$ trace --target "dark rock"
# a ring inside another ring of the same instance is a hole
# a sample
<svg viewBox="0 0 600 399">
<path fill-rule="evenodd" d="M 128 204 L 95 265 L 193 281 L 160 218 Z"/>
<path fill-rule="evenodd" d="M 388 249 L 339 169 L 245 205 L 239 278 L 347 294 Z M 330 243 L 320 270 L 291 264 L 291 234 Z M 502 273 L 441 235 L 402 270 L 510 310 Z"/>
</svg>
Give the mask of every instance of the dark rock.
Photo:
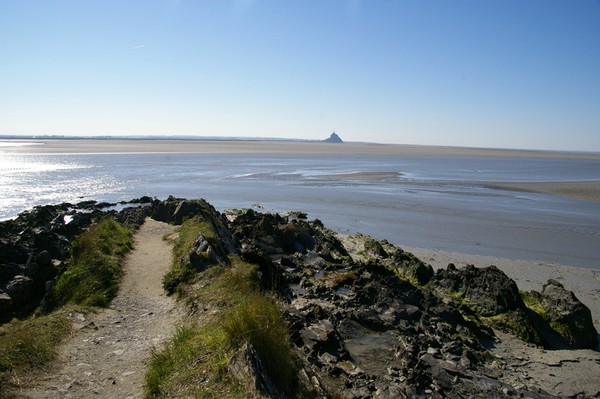
<svg viewBox="0 0 600 399">
<path fill-rule="evenodd" d="M 293 221 L 280 227 L 279 228 L 279 236 L 281 239 L 281 243 L 285 252 L 289 253 L 293 253 L 297 252 L 301 253 L 305 253 L 310 250 L 314 249 L 314 242 L 310 233 L 299 223 Z"/>
<path fill-rule="evenodd" d="M 318 320 L 303 329 L 300 333 L 306 347 L 318 354 L 322 354 L 326 352 L 334 356 L 338 355 L 343 351 L 340 337 L 330 320 Z"/>
<path fill-rule="evenodd" d="M 116 220 L 123 225 L 130 228 L 136 228 L 140 226 L 144 223 L 146 217 L 150 215 L 151 210 L 150 207 L 144 206 L 138 207 L 128 207 L 121 210 L 116 216 Z"/>
<path fill-rule="evenodd" d="M 543 342 L 534 322 L 529 318 L 527 309 L 521 297 L 516 283 L 495 266 L 480 268 L 470 265 L 460 269 L 449 267 L 445 270 L 441 270 L 430 280 L 430 285 L 438 294 L 450 299 L 463 313 L 467 313 L 481 322 L 514 334 L 526 341 L 541 345 Z"/>
<path fill-rule="evenodd" d="M 134 204 L 151 204 L 154 200 L 154 199 L 148 196 L 143 196 L 141 197 L 130 201 L 127 203 Z"/>
<path fill-rule="evenodd" d="M 471 304 L 472 308 L 476 309 L 479 314 L 488 317 L 507 312 L 511 310 L 524 309 L 524 304 L 520 296 L 518 288 L 515 282 L 495 266 L 491 266 L 484 268 L 477 268 L 471 265 L 459 270 L 443 270 L 439 271 L 432 283 L 436 288 L 443 288 L 460 295 Z"/>
<path fill-rule="evenodd" d="M 151 213 L 151 217 L 155 220 L 164 222 L 168 223 L 172 223 L 174 213 L 176 209 L 179 204 L 183 199 L 176 198 L 170 195 L 167 200 L 161 201 L 157 199 L 153 201 L 152 206 Z"/>
<path fill-rule="evenodd" d="M 94 218 L 103 212 L 93 211 L 77 212 L 78 207 L 67 203 L 56 205 L 35 206 L 32 210 L 23 212 L 14 219 L 0 222 L 0 290 L 12 298 L 4 301 L 3 310 L 0 314 L 0 323 L 4 323 L 14 317 L 25 317 L 31 314 L 39 304 L 45 293 L 46 282 L 55 278 L 58 271 L 56 265 L 69 257 L 71 241 L 93 222 Z M 84 203 L 86 207 L 94 204 Z"/>
<path fill-rule="evenodd" d="M 434 275 L 433 269 L 431 265 L 426 264 L 411 253 L 400 250 L 394 255 L 394 265 L 400 273 L 418 284 L 422 286 L 427 284 Z"/>
<path fill-rule="evenodd" d="M 566 290 L 562 284 L 555 280 L 550 279 L 543 287 L 542 292 L 538 293 L 534 291 L 529 293 L 536 301 L 538 305 L 533 310 L 538 312 L 561 337 L 569 345 L 575 348 L 581 348 L 596 349 L 598 345 L 598 333 L 594 326 L 592 317 L 589 308 L 579 301 L 573 292 Z"/>
<path fill-rule="evenodd" d="M 280 392 L 270 378 L 265 369 L 259 356 L 250 344 L 246 343 L 240 350 L 233 355 L 227 366 L 228 374 L 237 382 L 255 392 L 273 399 L 279 398 L 283 399 L 287 396 Z"/>
<path fill-rule="evenodd" d="M 13 304 L 12 298 L 7 293 L 0 291 L 0 311 L 2 311 L 2 314 L 6 315 L 11 308 L 12 308 Z M 4 318 L 0 316 L 0 322 L 2 322 Z"/>
<path fill-rule="evenodd" d="M 208 266 L 220 263 L 225 264 L 230 263 L 226 257 L 219 257 L 209 242 L 203 234 L 199 233 L 188 255 L 188 260 L 191 267 L 197 271 L 205 270 Z"/>
<path fill-rule="evenodd" d="M 526 307 L 514 282 L 495 267 L 457 269 L 452 265 L 434 275 L 431 266 L 385 241 L 362 238 L 365 248 L 361 256 L 356 256 L 357 240 L 349 251 L 338 238 L 319 221 L 310 221 L 302 214 L 264 214 L 251 210 L 227 212 L 227 219 L 204 200 L 188 200 L 169 197 L 166 201 L 153 200 L 149 207 L 127 208 L 120 212 L 99 210 L 94 202 L 37 207 L 13 220 L 0 223 L 0 317 L 24 316 L 41 301 L 41 313 L 53 307 L 53 275 L 68 254 L 70 242 L 98 216 L 108 215 L 130 225 L 140 224 L 147 215 L 164 222 L 179 224 L 190 218 L 198 218 L 208 230 L 196 237 L 192 250 L 180 259 L 189 272 L 201 270 L 213 264 L 227 264 L 230 254 L 240 254 L 245 261 L 258 265 L 260 288 L 277 297 L 289 329 L 303 383 L 319 397 L 391 398 L 504 397 L 551 397 L 542 391 L 511 386 L 505 383 L 502 369 L 490 366 L 490 356 L 480 341 L 487 343 L 493 333 L 486 323 L 526 337 L 536 323 L 534 312 L 543 310 L 547 325 L 564 326 L 573 345 L 592 345 L 582 327 L 588 324 L 589 311 L 557 282 L 549 282 L 541 293 L 531 293 L 538 306 Z M 246 345 L 228 362 L 227 371 L 232 378 L 250 389 L 250 396 L 283 397 L 284 387 L 275 387 L 265 371 L 262 363 L 252 346 Z"/>
<path fill-rule="evenodd" d="M 12 302 L 22 303 L 27 302 L 30 297 L 30 294 L 34 286 L 34 281 L 30 278 L 26 276 L 22 275 L 17 275 L 8 283 L 4 289 L 6 294 L 14 301 Z"/>
</svg>

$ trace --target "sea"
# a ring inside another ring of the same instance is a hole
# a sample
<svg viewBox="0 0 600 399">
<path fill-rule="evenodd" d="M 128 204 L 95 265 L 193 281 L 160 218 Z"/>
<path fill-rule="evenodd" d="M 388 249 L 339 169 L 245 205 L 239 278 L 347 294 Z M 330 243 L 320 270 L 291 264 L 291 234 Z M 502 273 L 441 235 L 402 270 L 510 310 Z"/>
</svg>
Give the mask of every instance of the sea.
<svg viewBox="0 0 600 399">
<path fill-rule="evenodd" d="M 600 180 L 600 160 L 585 159 L 505 157 L 337 154 L 163 153 L 36 154 L 4 153 L 0 150 L 0 220 L 14 218 L 21 212 L 38 205 L 89 200 L 116 202 L 147 196 L 165 199 L 170 195 L 186 198 L 204 198 L 221 211 L 231 208 L 249 208 L 269 212 L 303 211 L 312 219 L 319 219 L 330 228 L 343 234 L 359 232 L 403 246 L 544 262 L 596 269 L 600 269 L 600 202 L 588 201 L 543 194 L 492 189 L 487 184 L 491 182 L 564 182 Z"/>
</svg>

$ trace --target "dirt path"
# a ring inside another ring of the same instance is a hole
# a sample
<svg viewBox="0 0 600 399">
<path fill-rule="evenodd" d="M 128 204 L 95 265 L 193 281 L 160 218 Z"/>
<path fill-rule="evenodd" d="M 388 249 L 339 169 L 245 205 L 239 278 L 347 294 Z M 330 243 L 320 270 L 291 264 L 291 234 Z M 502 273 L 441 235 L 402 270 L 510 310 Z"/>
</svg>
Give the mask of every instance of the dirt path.
<svg viewBox="0 0 600 399">
<path fill-rule="evenodd" d="M 62 348 L 56 365 L 35 380 L 29 388 L 21 392 L 25 398 L 142 398 L 145 367 L 151 347 L 160 345 L 165 339 L 170 337 L 182 315 L 171 298 L 165 296 L 161 286 L 162 277 L 169 268 L 171 261 L 171 244 L 163 239 L 163 235 L 173 233 L 174 226 L 148 219 L 135 235 L 135 247 L 126 260 L 124 276 L 119 293 L 112 303 L 110 308 L 94 314 L 73 314 L 75 330 L 71 338 Z"/>
</svg>

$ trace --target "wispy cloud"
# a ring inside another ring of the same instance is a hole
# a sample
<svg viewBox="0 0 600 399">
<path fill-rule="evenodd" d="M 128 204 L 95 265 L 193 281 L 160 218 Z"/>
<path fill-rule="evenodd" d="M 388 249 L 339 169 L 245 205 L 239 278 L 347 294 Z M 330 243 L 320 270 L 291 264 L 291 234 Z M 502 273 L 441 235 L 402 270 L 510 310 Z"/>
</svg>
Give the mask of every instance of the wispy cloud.
<svg viewBox="0 0 600 399">
<path fill-rule="evenodd" d="M 131 48 L 134 49 L 141 49 L 147 47 L 146 44 L 138 44 L 136 45 L 135 45 Z"/>
</svg>

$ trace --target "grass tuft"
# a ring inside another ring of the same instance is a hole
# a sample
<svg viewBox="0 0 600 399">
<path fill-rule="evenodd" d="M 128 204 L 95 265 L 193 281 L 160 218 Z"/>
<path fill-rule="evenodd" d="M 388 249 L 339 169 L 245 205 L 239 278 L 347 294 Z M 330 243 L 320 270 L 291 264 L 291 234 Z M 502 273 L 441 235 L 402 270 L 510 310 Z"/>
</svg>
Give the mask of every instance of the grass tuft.
<svg viewBox="0 0 600 399">
<path fill-rule="evenodd" d="M 145 379 L 145 398 L 183 397 L 206 398 L 236 397 L 240 390 L 239 386 L 228 379 L 224 370 L 231 355 L 228 350 L 227 341 L 223 331 L 214 325 L 210 324 L 200 328 L 192 326 L 186 326 L 180 327 L 167 345 L 161 350 L 153 350 Z"/>
<path fill-rule="evenodd" d="M 21 320 L 14 320 L 0 327 L 0 392 L 8 392 L 12 376 L 24 375 L 32 370 L 41 368 L 46 363 L 55 358 L 58 344 L 63 340 L 70 330 L 70 322 L 65 311 L 58 311 L 48 315 Z"/>
<path fill-rule="evenodd" d="M 169 296 L 175 293 L 181 296 L 183 293 L 183 288 L 192 282 L 197 274 L 191 267 L 187 256 L 199 234 L 203 234 L 207 241 L 213 246 L 217 239 L 217 236 L 211 223 L 205 220 L 198 218 L 192 218 L 186 220 L 178 229 L 178 236 L 174 243 L 173 254 L 173 263 L 171 268 L 165 275 L 163 279 L 163 287 Z"/>
<path fill-rule="evenodd" d="M 198 273 L 189 263 L 189 253 L 199 234 L 203 235 L 213 247 L 218 247 L 218 237 L 210 223 L 197 217 L 185 221 L 180 227 L 174 243 L 172 267 L 163 280 L 163 286 L 168 293 L 177 293 L 200 319 L 196 323 L 180 328 L 171 340 L 160 350 L 154 350 L 145 379 L 146 398 L 181 397 L 210 398 L 233 397 L 248 397 L 248 389 L 231 380 L 227 372 L 227 364 L 235 353 L 247 342 L 254 348 L 271 380 L 282 391 L 297 397 L 297 372 L 289 339 L 288 328 L 274 300 L 263 293 L 260 288 L 258 266 L 245 262 L 238 257 L 232 255 L 227 266 L 216 264 Z"/>
<path fill-rule="evenodd" d="M 122 271 L 121 261 L 125 255 L 133 246 L 132 231 L 122 226 L 112 219 L 103 219 L 74 240 L 71 252 L 70 266 L 60 277 L 56 283 L 55 292 L 56 299 L 58 304 L 74 303 L 84 306 L 107 306 L 112 298 L 116 295 Z"/>
<path fill-rule="evenodd" d="M 275 303 L 269 298 L 259 293 L 251 293 L 245 300 L 226 313 L 222 318 L 221 323 L 229 344 L 233 348 L 240 348 L 247 342 L 255 349 L 262 362 L 266 372 L 274 383 L 280 390 L 290 392 L 294 390 L 297 370 L 294 363 L 294 359 L 290 348 L 288 327 L 281 317 L 280 312 Z"/>
<path fill-rule="evenodd" d="M 199 273 L 194 289 L 187 290 L 187 302 L 193 307 L 211 310 L 203 315 L 202 327 L 183 327 L 162 350 L 154 352 L 146 377 L 146 398 L 169 397 L 246 397 L 246 390 L 228 377 L 226 366 L 233 355 L 247 342 L 253 346 L 261 360 L 269 376 L 279 389 L 288 393 L 295 393 L 297 372 L 291 348 L 288 329 L 274 301 L 262 293 L 259 288 L 257 266 L 247 263 L 236 257 L 231 257 L 231 267 L 216 266 Z"/>
</svg>

